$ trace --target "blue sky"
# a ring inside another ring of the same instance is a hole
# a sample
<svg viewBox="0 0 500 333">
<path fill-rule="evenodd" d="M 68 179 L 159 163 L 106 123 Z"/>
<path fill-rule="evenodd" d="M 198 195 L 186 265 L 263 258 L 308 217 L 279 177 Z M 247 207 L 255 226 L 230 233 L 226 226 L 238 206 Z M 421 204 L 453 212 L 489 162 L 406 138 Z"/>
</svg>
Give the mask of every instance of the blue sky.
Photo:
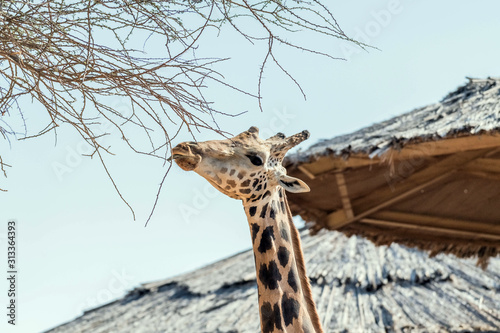
<svg viewBox="0 0 500 333">
<path fill-rule="evenodd" d="M 56 146 L 52 135 L 13 143 L 11 148 L 2 141 L 2 157 L 14 166 L 1 183 L 9 192 L 0 194 L 0 248 L 5 249 L 5 224 L 10 219 L 16 219 L 19 231 L 19 325 L 14 328 L 0 322 L 1 332 L 38 332 L 75 318 L 85 310 L 123 296 L 125 292 L 142 283 L 165 278 L 197 268 L 250 247 L 250 235 L 241 203 L 217 193 L 200 177 L 173 167 L 168 176 L 155 214 L 146 229 L 144 224 L 153 203 L 158 185 L 166 169 L 160 162 L 126 151 L 120 142 L 110 139 L 109 143 L 119 155 L 105 159 L 121 190 L 136 211 L 137 220 L 133 221 L 130 212 L 117 195 L 98 161 L 78 156 L 85 150 L 80 138 L 69 129 L 61 128 Z M 336 56 L 345 57 L 348 61 L 332 60 L 293 50 L 280 48 L 277 52 L 283 64 L 302 86 L 307 96 L 306 102 L 291 81 L 272 65 L 268 67 L 263 85 L 264 113 L 260 112 L 255 100 L 225 89 L 208 89 L 208 94 L 220 109 L 227 112 L 249 111 L 238 117 L 220 117 L 216 119 L 222 128 L 236 134 L 255 124 L 270 135 L 280 131 L 291 134 L 307 129 L 313 134 L 303 148 L 322 138 L 330 138 L 437 101 L 471 77 L 500 76 L 500 46 L 498 42 L 500 3 L 496 1 L 467 2 L 463 1 L 364 1 L 331 1 L 329 7 L 346 33 L 378 48 L 366 52 L 336 40 L 314 39 L 308 34 L 299 34 L 303 42 L 313 46 L 318 45 Z M 233 58 L 222 67 L 228 81 L 255 92 L 259 67 L 265 49 L 254 47 L 230 30 L 222 32 L 220 37 L 210 36 L 198 51 L 204 56 L 225 55 Z M 28 119 L 41 119 L 36 106 L 26 111 Z M 54 171 L 58 163 L 68 166 L 70 171 L 62 175 Z M 196 137 L 201 140 L 218 138 L 212 133 L 203 131 Z M 5 280 L 0 279 L 0 301 L 4 302 Z M 187 133 L 182 133 L 176 143 L 191 139 Z M 118 99 L 114 103 L 120 108 L 127 108 L 127 104 Z"/>
</svg>

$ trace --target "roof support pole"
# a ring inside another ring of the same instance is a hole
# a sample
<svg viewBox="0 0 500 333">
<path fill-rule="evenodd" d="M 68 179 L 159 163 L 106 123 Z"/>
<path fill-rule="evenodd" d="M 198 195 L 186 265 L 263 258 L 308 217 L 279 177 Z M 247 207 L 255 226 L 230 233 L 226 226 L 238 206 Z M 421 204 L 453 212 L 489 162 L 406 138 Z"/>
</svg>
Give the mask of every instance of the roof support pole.
<svg viewBox="0 0 500 333">
<path fill-rule="evenodd" d="M 350 200 L 344 175 L 343 173 L 337 173 L 335 175 L 336 177 L 336 181 L 339 193 L 340 193 L 341 200 L 343 207 L 344 212 L 347 219 L 352 219 L 354 218 L 354 214 Z"/>
</svg>

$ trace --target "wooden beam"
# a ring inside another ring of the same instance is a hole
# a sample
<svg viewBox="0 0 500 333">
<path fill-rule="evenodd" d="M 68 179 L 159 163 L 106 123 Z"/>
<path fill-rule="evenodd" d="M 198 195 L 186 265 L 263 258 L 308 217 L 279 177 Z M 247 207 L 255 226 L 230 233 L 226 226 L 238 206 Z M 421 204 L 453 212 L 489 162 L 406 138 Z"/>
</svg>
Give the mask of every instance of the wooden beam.
<svg viewBox="0 0 500 333">
<path fill-rule="evenodd" d="M 303 167 L 314 177 L 327 172 L 340 172 L 348 168 L 357 168 L 375 164 L 380 164 L 385 161 L 418 160 L 435 156 L 440 156 L 463 152 L 497 148 L 500 147 L 500 135 L 497 134 L 473 135 L 456 138 L 447 138 L 435 141 L 429 141 L 405 145 L 401 150 L 395 150 L 391 149 L 381 156 L 377 156 L 370 158 L 366 153 L 353 154 L 346 159 L 340 156 L 326 156 L 320 157 L 314 162 L 301 164 L 298 168 Z"/>
<path fill-rule="evenodd" d="M 327 217 L 327 227 L 332 230 L 335 230 L 340 228 L 348 223 L 350 219 L 347 218 L 346 214 L 344 209 L 340 209 L 330 213 Z"/>
<path fill-rule="evenodd" d="M 392 205 L 422 190 L 427 187 L 444 180 L 444 179 L 448 178 L 451 174 L 455 173 L 455 170 L 451 170 L 426 182 L 417 186 L 413 187 L 409 190 L 391 198 L 369 209 L 365 210 L 353 217 L 340 222 L 335 214 L 329 214 L 326 218 L 326 226 L 332 229 L 335 225 L 335 229 L 339 228 L 353 222 L 358 221 L 363 218 L 368 216 L 382 209 Z"/>
<path fill-rule="evenodd" d="M 477 151 L 471 151 L 463 153 L 455 154 L 443 159 L 436 163 L 412 174 L 407 177 L 390 176 L 388 171 L 386 176 L 387 181 L 385 185 L 373 190 L 373 194 L 365 196 L 356 200 L 351 200 L 354 212 L 362 212 L 374 207 L 376 207 L 391 199 L 409 191 L 421 184 L 431 181 L 436 178 L 451 171 L 464 166 L 468 163 L 489 153 L 491 150 L 479 150 Z"/>
<path fill-rule="evenodd" d="M 297 168 L 301 171 L 307 176 L 311 179 L 315 179 L 316 178 L 314 174 L 308 170 L 305 166 L 301 165 L 300 164 Z"/>
<path fill-rule="evenodd" d="M 462 170 L 466 171 L 479 172 L 492 173 L 496 173 L 500 174 L 500 159 L 488 158 L 480 158 L 475 160 L 468 163 Z"/>
<path fill-rule="evenodd" d="M 354 216 L 349 196 L 345 179 L 343 173 L 337 173 L 335 174 L 336 178 L 336 181 L 339 193 L 341 197 L 341 201 L 343 206 L 343 210 L 345 211 L 345 215 L 347 219 L 351 220 Z"/>
<path fill-rule="evenodd" d="M 468 175 L 476 176 L 477 177 L 495 181 L 500 181 L 500 173 L 491 173 L 479 171 L 468 170 L 464 170 L 464 173 Z"/>
<path fill-rule="evenodd" d="M 467 231 L 449 229 L 438 227 L 434 227 L 419 225 L 410 224 L 399 222 L 394 221 L 382 220 L 371 218 L 362 218 L 359 222 L 368 224 L 372 224 L 382 226 L 398 227 L 401 228 L 418 230 L 436 234 L 446 235 L 451 237 L 455 237 L 459 236 L 463 238 L 471 239 L 475 240 L 479 239 L 496 240 L 500 240 L 500 235 L 487 234 L 483 233 Z"/>
<path fill-rule="evenodd" d="M 434 216 L 393 211 L 383 210 L 370 215 L 369 218 L 384 221 L 395 221 L 410 225 L 427 226 L 447 229 L 467 231 L 471 232 L 500 235 L 500 222 L 495 224 L 478 221 L 465 220 L 445 217 Z"/>
</svg>

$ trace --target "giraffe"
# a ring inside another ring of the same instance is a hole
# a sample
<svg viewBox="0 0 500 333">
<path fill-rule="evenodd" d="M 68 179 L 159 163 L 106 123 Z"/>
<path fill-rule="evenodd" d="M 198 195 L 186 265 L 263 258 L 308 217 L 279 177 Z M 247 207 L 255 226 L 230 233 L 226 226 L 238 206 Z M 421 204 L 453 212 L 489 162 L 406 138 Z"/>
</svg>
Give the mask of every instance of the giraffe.
<svg viewBox="0 0 500 333">
<path fill-rule="evenodd" d="M 282 165 L 282 161 L 287 151 L 309 137 L 309 132 L 305 131 L 286 138 L 281 132 L 265 140 L 259 138 L 259 131 L 256 126 L 230 139 L 199 142 L 182 142 L 172 149 L 172 157 L 182 170 L 194 171 L 206 179 L 217 189 L 228 196 L 242 201 L 249 224 L 254 254 L 257 280 L 261 329 L 262 333 L 280 332 L 285 333 L 323 333 L 320 321 L 312 295 L 311 288 L 306 272 L 299 234 L 292 220 L 292 216 L 286 199 L 285 190 L 293 193 L 308 192 L 309 188 L 303 181 L 286 175 L 286 170 Z"/>
</svg>

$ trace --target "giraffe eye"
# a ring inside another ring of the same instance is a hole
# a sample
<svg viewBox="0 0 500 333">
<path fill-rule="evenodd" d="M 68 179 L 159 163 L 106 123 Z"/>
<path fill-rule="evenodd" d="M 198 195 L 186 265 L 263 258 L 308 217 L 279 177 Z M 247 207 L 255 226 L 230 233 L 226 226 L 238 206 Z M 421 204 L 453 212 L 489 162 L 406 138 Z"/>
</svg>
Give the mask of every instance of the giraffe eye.
<svg viewBox="0 0 500 333">
<path fill-rule="evenodd" d="M 257 155 L 246 155 L 249 159 L 253 165 L 257 166 L 261 166 L 263 163 L 262 159 Z"/>
</svg>

